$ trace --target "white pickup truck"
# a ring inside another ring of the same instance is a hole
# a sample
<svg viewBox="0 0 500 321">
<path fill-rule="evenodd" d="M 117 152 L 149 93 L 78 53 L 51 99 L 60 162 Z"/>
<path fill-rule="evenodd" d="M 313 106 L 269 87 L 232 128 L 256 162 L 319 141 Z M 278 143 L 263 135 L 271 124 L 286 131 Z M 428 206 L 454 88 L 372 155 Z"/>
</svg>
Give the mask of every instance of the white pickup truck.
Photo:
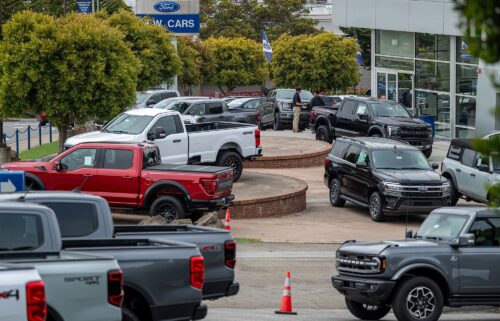
<svg viewBox="0 0 500 321">
<path fill-rule="evenodd" d="M 45 320 L 47 313 L 47 309 L 44 284 L 41 279 L 40 275 L 34 267 L 26 267 L 14 265 L 6 265 L 2 264 L 0 267 L 0 320 L 32 321 L 41 320 Z"/>
<path fill-rule="evenodd" d="M 231 167 L 234 173 L 234 181 L 238 180 L 243 170 L 243 160 L 251 160 L 262 155 L 262 150 L 260 136 L 260 130 L 256 126 L 247 124 L 222 122 L 211 122 L 195 124 L 185 124 L 178 112 L 161 109 L 149 108 L 131 110 L 123 113 L 116 117 L 99 131 L 86 133 L 69 138 L 65 143 L 65 147 L 69 148 L 81 143 L 104 142 L 134 142 L 138 143 L 152 141 L 159 146 L 163 163 L 174 164 L 204 164 Z"/>
</svg>

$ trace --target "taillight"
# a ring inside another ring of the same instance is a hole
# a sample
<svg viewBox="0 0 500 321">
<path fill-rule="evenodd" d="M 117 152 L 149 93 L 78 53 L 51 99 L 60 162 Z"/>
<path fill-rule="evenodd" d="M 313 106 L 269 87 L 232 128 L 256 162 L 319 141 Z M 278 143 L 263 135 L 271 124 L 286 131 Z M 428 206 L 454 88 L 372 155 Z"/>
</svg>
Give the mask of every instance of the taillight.
<svg viewBox="0 0 500 321">
<path fill-rule="evenodd" d="M 260 147 L 261 145 L 261 133 L 260 129 L 256 129 L 255 132 L 255 145 L 256 147 Z"/>
<path fill-rule="evenodd" d="M 190 258 L 190 278 L 191 286 L 198 289 L 202 289 L 204 281 L 204 275 L 205 271 L 204 266 L 204 260 L 202 256 L 196 256 Z"/>
<path fill-rule="evenodd" d="M 44 283 L 41 281 L 34 281 L 26 284 L 26 291 L 27 313 L 27 317 L 28 321 L 44 321 L 46 317 L 47 313 L 46 296 L 45 298 Z"/>
<path fill-rule="evenodd" d="M 314 111 L 311 111 L 310 114 L 310 123 L 313 123 L 315 114 Z"/>
<path fill-rule="evenodd" d="M 261 117 L 260 112 L 257 112 L 256 115 L 256 122 L 259 123 L 260 123 Z"/>
<path fill-rule="evenodd" d="M 115 270 L 108 272 L 108 302 L 112 305 L 119 307 L 121 307 L 123 303 L 124 296 L 123 283 L 123 271 Z"/>
<path fill-rule="evenodd" d="M 328 157 L 327 155 L 324 160 L 324 167 L 326 168 L 331 162 L 331 161 Z"/>
<path fill-rule="evenodd" d="M 236 264 L 236 243 L 233 241 L 226 241 L 225 244 L 225 265 L 229 268 L 234 269 L 234 268 Z"/>
<path fill-rule="evenodd" d="M 217 187 L 217 181 L 212 179 L 201 179 L 201 184 L 204 189 L 206 192 L 207 193 L 211 195 L 216 193 Z"/>
</svg>

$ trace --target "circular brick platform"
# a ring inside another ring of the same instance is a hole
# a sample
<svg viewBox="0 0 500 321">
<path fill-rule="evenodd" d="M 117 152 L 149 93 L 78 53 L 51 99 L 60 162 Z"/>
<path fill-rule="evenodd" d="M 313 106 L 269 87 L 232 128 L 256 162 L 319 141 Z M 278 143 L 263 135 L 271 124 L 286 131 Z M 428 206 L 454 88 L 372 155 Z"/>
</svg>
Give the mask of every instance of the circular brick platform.
<svg viewBox="0 0 500 321">
<path fill-rule="evenodd" d="M 252 161 L 245 161 L 244 168 L 289 168 L 312 167 L 323 165 L 324 158 L 331 149 L 331 144 L 319 141 L 308 139 L 289 137 L 282 137 L 262 136 L 263 156 Z"/>
</svg>

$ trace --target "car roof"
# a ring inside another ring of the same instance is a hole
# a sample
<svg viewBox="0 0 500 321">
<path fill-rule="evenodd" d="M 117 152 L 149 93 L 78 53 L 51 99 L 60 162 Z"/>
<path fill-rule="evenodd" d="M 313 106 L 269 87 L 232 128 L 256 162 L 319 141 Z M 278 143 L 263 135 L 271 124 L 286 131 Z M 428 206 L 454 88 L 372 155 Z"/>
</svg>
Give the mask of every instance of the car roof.
<svg viewBox="0 0 500 321">
<path fill-rule="evenodd" d="M 43 198 L 43 199 L 52 198 L 74 199 L 76 198 L 80 199 L 93 200 L 105 200 L 100 197 L 95 195 L 83 193 L 76 192 L 54 191 L 31 191 L 27 193 L 23 192 L 9 193 L 4 193 L 0 194 L 0 200 L 4 205 L 4 202 L 8 202 L 18 200 L 23 197 L 28 200 L 32 199 L 36 199 Z M 22 203 L 20 200 L 15 203 Z"/>
<path fill-rule="evenodd" d="M 415 150 L 419 149 L 413 146 L 412 146 L 405 142 L 379 137 L 340 137 L 336 140 L 352 143 L 356 143 L 370 149 L 391 149 L 398 148 L 396 149 Z"/>
<path fill-rule="evenodd" d="M 83 146 L 93 148 L 102 148 L 107 146 L 114 147 L 138 147 L 142 149 L 150 148 L 154 148 L 158 146 L 156 144 L 144 142 L 140 143 L 128 142 L 116 142 L 110 141 L 112 142 L 101 141 L 103 142 L 82 142 L 72 147 L 80 146 L 78 147 Z"/>
<path fill-rule="evenodd" d="M 46 209 L 46 207 L 41 205 L 30 203 L 26 203 L 21 200 L 17 200 L 17 202 L 14 198 L 12 201 L 2 201 L 2 203 L 0 209 L 10 209 L 8 210 L 15 209 L 22 209 L 31 208 L 38 209 L 43 208 L 41 209 Z M 19 199 L 26 193 L 21 194 L 21 192 L 18 198 Z"/>
<path fill-rule="evenodd" d="M 451 143 L 449 144 L 452 146 L 457 146 L 459 147 L 472 149 L 473 147 L 472 145 L 474 140 L 472 139 L 452 139 Z"/>
<path fill-rule="evenodd" d="M 500 217 L 500 209 L 494 209 L 485 207 L 477 206 L 456 206 L 454 207 L 443 207 L 433 211 L 433 213 L 445 213 L 449 214 L 470 215 L 474 215 L 474 214 L 478 217 Z"/>
<path fill-rule="evenodd" d="M 130 115 L 147 116 L 152 116 L 154 117 L 160 114 L 174 115 L 179 113 L 178 112 L 164 109 L 154 108 L 138 108 L 136 109 L 132 109 L 125 112 L 125 113 Z"/>
</svg>

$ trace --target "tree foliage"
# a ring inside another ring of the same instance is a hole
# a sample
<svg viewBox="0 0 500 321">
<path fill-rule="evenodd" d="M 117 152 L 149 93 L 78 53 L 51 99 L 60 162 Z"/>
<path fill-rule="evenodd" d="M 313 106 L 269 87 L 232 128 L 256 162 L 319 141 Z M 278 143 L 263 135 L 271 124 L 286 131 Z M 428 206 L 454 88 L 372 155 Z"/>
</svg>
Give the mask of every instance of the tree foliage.
<svg viewBox="0 0 500 321">
<path fill-rule="evenodd" d="M 99 5 L 99 10 L 102 10 L 110 14 L 123 10 L 130 12 L 132 12 L 132 8 L 126 4 L 123 0 L 100 0 Z"/>
<path fill-rule="evenodd" d="M 274 44 L 273 53 L 273 57 L 271 61 L 271 69 L 275 85 L 283 87 L 301 87 L 313 90 L 318 90 L 322 89 L 335 90 L 344 89 L 348 87 L 357 85 L 360 77 L 356 56 L 358 50 L 358 46 L 354 40 L 350 38 L 344 38 L 328 33 L 324 33 L 313 36 L 293 36 L 284 35 Z"/>
<path fill-rule="evenodd" d="M 364 68 L 368 69 L 371 68 L 371 29 L 359 28 L 350 28 L 340 27 L 341 31 L 348 36 L 353 37 L 351 38 L 357 39 L 357 43 L 358 43 L 360 47 L 360 51 L 363 59 L 364 64 Z"/>
<path fill-rule="evenodd" d="M 164 83 L 172 83 L 173 78 L 178 72 L 180 65 L 180 61 L 173 45 L 171 35 L 165 31 L 162 27 L 147 23 L 144 19 L 136 17 L 134 13 L 123 10 L 119 10 L 118 12 L 111 15 L 107 20 L 110 26 L 118 29 L 125 35 L 124 39 L 140 62 L 140 70 L 137 81 L 137 90 L 142 91 Z"/>
<path fill-rule="evenodd" d="M 203 50 L 201 41 L 186 37 L 177 37 L 177 50 L 181 63 L 181 67 L 178 76 L 178 82 L 179 86 L 185 88 L 184 92 L 187 96 L 192 94 L 192 86 L 199 85 L 203 82 L 202 71 L 202 66 L 204 65 L 202 53 Z"/>
<path fill-rule="evenodd" d="M 217 86 L 225 96 L 238 86 L 261 84 L 266 81 L 268 75 L 266 61 L 260 44 L 251 40 L 243 38 L 236 38 L 232 39 L 221 37 L 219 38 L 210 38 L 204 42 L 205 57 L 204 60 L 207 64 L 205 75 L 206 79 Z"/>
<path fill-rule="evenodd" d="M 44 110 L 53 123 L 59 128 L 61 149 L 66 136 L 70 116 L 80 122 L 94 118 L 107 118 L 119 112 L 126 106 L 134 103 L 139 63 L 133 53 L 123 40 L 123 34 L 95 17 L 89 15 L 73 14 L 60 18 L 55 18 L 42 14 L 26 11 L 14 15 L 4 28 L 4 40 L 0 45 L 0 105 L 9 107 L 4 109 L 11 114 L 20 114 L 28 110 L 37 113 Z"/>
</svg>

